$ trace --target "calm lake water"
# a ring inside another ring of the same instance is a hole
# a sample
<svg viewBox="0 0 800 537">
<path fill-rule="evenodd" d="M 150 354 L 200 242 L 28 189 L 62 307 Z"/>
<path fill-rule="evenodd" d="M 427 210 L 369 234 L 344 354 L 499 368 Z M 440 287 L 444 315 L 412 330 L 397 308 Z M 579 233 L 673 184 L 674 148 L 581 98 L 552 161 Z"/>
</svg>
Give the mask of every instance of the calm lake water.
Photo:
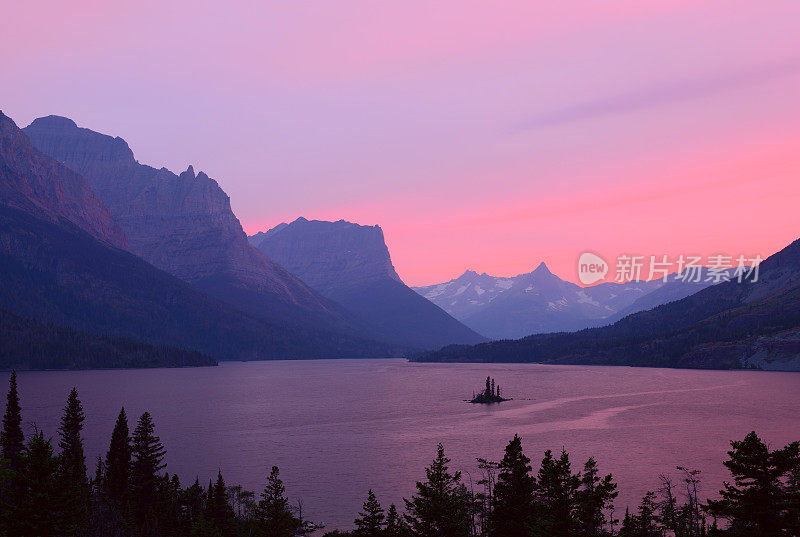
<svg viewBox="0 0 800 537">
<path fill-rule="evenodd" d="M 26 433 L 36 426 L 55 437 L 62 408 L 70 387 L 77 387 L 87 415 L 84 432 L 89 467 L 93 471 L 97 455 L 105 452 L 119 407 L 124 405 L 132 422 L 146 409 L 153 415 L 158 433 L 167 449 L 168 470 L 179 475 L 184 483 L 198 476 L 204 485 L 221 469 L 228 484 L 239 483 L 258 493 L 263 487 L 269 467 L 278 465 L 292 500 L 302 499 L 304 516 L 333 527 L 349 527 L 370 487 L 385 505 L 409 496 L 435 453 L 436 444 L 441 441 L 455 468 L 464 470 L 466 481 L 479 479 L 475 457 L 498 459 L 514 432 L 522 436 L 525 450 L 537 469 L 543 450 L 567 448 L 577 467 L 593 454 L 604 472 L 612 472 L 620 485 L 619 510 L 635 503 L 646 490 L 657 488 L 658 476 L 682 464 L 703 470 L 703 493 L 713 494 L 727 475 L 722 464 L 731 439 L 738 439 L 755 429 L 775 447 L 800 438 L 800 373 L 671 370 L 638 368 L 523 365 L 412 364 L 401 360 L 323 360 L 229 363 L 213 368 L 47 372 L 23 372 L 18 374 Z M 462 401 L 482 386 L 486 375 L 493 375 L 513 401 L 492 406 L 471 405 Z M 4 393 L 9 373 L 0 373 Z"/>
</svg>

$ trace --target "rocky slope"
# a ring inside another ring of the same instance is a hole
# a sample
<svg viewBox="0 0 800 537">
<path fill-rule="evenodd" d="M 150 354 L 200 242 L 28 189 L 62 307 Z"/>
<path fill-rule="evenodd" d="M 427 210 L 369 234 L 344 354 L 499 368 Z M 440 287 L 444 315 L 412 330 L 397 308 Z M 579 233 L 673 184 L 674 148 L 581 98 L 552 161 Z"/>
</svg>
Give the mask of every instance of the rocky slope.
<svg viewBox="0 0 800 537">
<path fill-rule="evenodd" d="M 45 218 L 61 218 L 70 222 L 101 240 L 119 248 L 128 248 L 128 242 L 122 230 L 116 223 L 109 210 L 91 189 L 85 178 L 36 150 L 28 139 L 11 119 L 0 112 L 0 193 L 4 204 L 22 209 Z"/>
<path fill-rule="evenodd" d="M 380 226 L 363 226 L 341 220 L 337 222 L 313 221 L 300 218 L 289 224 L 282 224 L 266 232 L 250 237 L 252 243 L 314 289 L 358 315 L 364 323 L 368 323 L 384 340 L 405 343 L 422 348 L 437 348 L 447 344 L 479 342 L 483 338 L 413 291 L 403 283 L 394 269 Z"/>
<path fill-rule="evenodd" d="M 90 185 L 109 208 L 129 239 L 131 251 L 155 266 L 241 309 L 269 320 L 290 321 L 301 325 L 325 328 L 348 328 L 345 314 L 334 304 L 319 295 L 251 245 L 231 209 L 229 198 L 216 182 L 204 173 L 195 174 L 192 166 L 178 176 L 164 168 L 158 169 L 138 163 L 125 140 L 78 127 L 71 119 L 49 115 L 36 120 L 24 130 L 37 148 L 88 179 Z"/>
<path fill-rule="evenodd" d="M 708 282 L 684 283 L 671 276 L 666 283 L 661 280 L 642 282 L 619 283 L 609 282 L 585 288 L 563 280 L 549 271 L 543 262 L 533 272 L 511 277 L 496 277 L 468 270 L 458 278 L 445 283 L 415 288 L 418 293 L 436 304 L 474 330 L 493 339 L 515 339 L 538 333 L 573 331 L 612 323 L 628 314 L 647 309 L 690 295 L 708 286 Z"/>
<path fill-rule="evenodd" d="M 27 146 L 25 134 L 4 117 L 0 139 L 0 282 L 0 308 L 10 314 L 0 318 L 0 331 L 21 333 L 13 327 L 22 318 L 30 318 L 57 329 L 42 335 L 51 343 L 75 351 L 75 337 L 87 344 L 87 352 L 104 346 L 110 350 L 109 360 L 130 358 L 130 349 L 121 354 L 108 345 L 111 338 L 123 338 L 159 347 L 140 346 L 132 350 L 167 360 L 168 346 L 206 354 L 178 351 L 171 358 L 175 364 L 199 357 L 207 364 L 210 356 L 216 359 L 267 359 L 359 357 L 382 357 L 396 355 L 399 348 L 324 330 L 297 326 L 288 322 L 269 322 L 231 307 L 115 245 L 114 221 L 86 185 L 86 181 L 61 164 Z M 33 358 L 43 347 L 32 345 L 27 349 L 7 346 L 4 352 L 17 354 L 17 362 L 28 351 Z M 87 208 L 80 205 L 81 200 L 87 200 Z"/>
</svg>

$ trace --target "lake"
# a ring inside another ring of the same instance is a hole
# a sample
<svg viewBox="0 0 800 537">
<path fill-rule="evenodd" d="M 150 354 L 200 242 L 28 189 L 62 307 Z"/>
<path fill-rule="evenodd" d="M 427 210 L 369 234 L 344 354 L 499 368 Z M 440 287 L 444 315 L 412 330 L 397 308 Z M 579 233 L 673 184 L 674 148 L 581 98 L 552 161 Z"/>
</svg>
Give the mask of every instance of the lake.
<svg viewBox="0 0 800 537">
<path fill-rule="evenodd" d="M 529 364 L 415 364 L 400 360 L 323 360 L 315 361 L 229 362 L 213 368 L 22 372 L 18 376 L 26 435 L 36 426 L 55 438 L 59 419 L 70 388 L 77 387 L 86 412 L 84 434 L 88 466 L 93 473 L 97 455 L 105 452 L 119 408 L 124 405 L 133 429 L 135 420 L 145 409 L 151 413 L 167 452 L 168 471 L 178 474 L 184 484 L 198 476 L 203 485 L 221 469 L 228 485 L 238 483 L 259 493 L 271 465 L 279 465 L 291 501 L 302 500 L 304 516 L 332 527 L 349 528 L 370 487 L 386 507 L 409 496 L 442 442 L 454 468 L 463 470 L 466 482 L 479 480 L 475 457 L 499 460 L 507 442 L 518 432 L 536 471 L 544 449 L 568 449 L 576 469 L 594 455 L 604 473 L 612 472 L 621 486 L 617 509 L 633 506 L 646 490 L 658 487 L 658 475 L 682 465 L 702 470 L 702 493 L 711 495 L 728 476 L 722 464 L 731 439 L 739 439 L 754 429 L 775 447 L 800 438 L 800 374 L 746 371 L 706 371 L 611 367 L 552 366 Z M 483 386 L 487 374 L 495 377 L 510 401 L 489 407 L 463 402 Z M 4 393 L 8 382 L 8 372 L 0 374 Z"/>
</svg>

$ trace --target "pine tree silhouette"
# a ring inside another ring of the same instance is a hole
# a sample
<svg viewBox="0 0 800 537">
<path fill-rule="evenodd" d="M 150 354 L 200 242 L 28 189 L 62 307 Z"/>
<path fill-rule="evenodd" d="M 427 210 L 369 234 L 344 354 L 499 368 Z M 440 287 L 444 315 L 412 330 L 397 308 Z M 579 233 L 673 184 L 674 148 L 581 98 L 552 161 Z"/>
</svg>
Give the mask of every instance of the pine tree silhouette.
<svg viewBox="0 0 800 537">
<path fill-rule="evenodd" d="M 21 409 L 18 392 L 17 383 L 16 372 L 12 370 L 9 382 L 9 389 L 7 395 L 7 402 L 2 424 L 2 431 L 0 431 L 0 453 L 8 462 L 11 469 L 19 469 L 20 461 L 24 447 L 24 435 L 21 426 Z"/>
<path fill-rule="evenodd" d="M 617 485 L 613 481 L 612 476 L 609 474 L 601 478 L 596 460 L 592 457 L 585 463 L 581 479 L 581 488 L 577 494 L 577 521 L 581 534 L 588 535 L 600 535 L 605 522 L 605 511 L 613 507 L 613 500 L 618 496 Z"/>
<path fill-rule="evenodd" d="M 51 537 L 62 535 L 64 521 L 61 506 L 59 485 L 57 480 L 58 472 L 58 461 L 50 440 L 45 438 L 42 432 L 36 432 L 27 443 L 21 462 L 23 475 L 22 500 L 13 514 L 8 535 Z"/>
<path fill-rule="evenodd" d="M 131 487 L 131 501 L 134 512 L 135 522 L 140 530 L 140 535 L 145 536 L 153 535 L 157 526 L 156 495 L 159 472 L 166 467 L 163 461 L 165 453 L 164 448 L 158 436 L 154 435 L 154 424 L 149 413 L 145 411 L 140 418 L 134 431 L 132 446 Z"/>
<path fill-rule="evenodd" d="M 383 537 L 383 529 L 385 525 L 385 514 L 372 489 L 370 489 L 366 500 L 363 505 L 363 511 L 359 513 L 359 517 L 353 521 L 357 529 L 353 532 L 355 536 L 364 537 Z"/>
<path fill-rule="evenodd" d="M 59 429 L 60 439 L 58 445 L 60 449 L 59 462 L 59 485 L 64 507 L 64 526 L 63 530 L 66 535 L 82 535 L 88 512 L 90 491 L 81 433 L 85 416 L 82 406 L 79 399 L 77 390 L 73 387 L 68 397 Z"/>
<path fill-rule="evenodd" d="M 407 514 L 405 518 L 414 535 L 420 537 L 470 537 L 472 530 L 472 499 L 461 479 L 461 472 L 450 473 L 448 466 L 450 460 L 445 456 L 443 447 L 440 443 L 437 448 L 437 455 L 430 467 L 426 468 L 426 481 L 416 483 L 417 493 L 409 500 L 405 500 Z"/>
<path fill-rule="evenodd" d="M 404 537 L 407 533 L 407 529 L 402 518 L 399 514 L 395 505 L 391 504 L 387 512 L 386 518 L 386 522 L 384 530 L 384 537 Z"/>
<path fill-rule="evenodd" d="M 105 459 L 102 489 L 108 498 L 117 509 L 123 510 L 127 503 L 130 483 L 132 452 L 127 418 L 124 407 L 120 411 L 113 430 L 109 447 Z"/>
<path fill-rule="evenodd" d="M 262 492 L 258 507 L 258 513 L 264 537 L 293 537 L 299 523 L 292 513 L 285 495 L 285 488 L 279 476 L 279 470 L 277 466 L 273 466 L 269 475 L 265 488 Z"/>
<path fill-rule="evenodd" d="M 506 447 L 504 456 L 499 465 L 499 472 L 494 490 L 494 506 L 491 519 L 491 537 L 524 537 L 528 535 L 528 526 L 533 522 L 534 514 L 534 501 L 535 480 L 531 473 L 530 459 L 524 455 L 520 437 L 515 435 Z"/>
</svg>

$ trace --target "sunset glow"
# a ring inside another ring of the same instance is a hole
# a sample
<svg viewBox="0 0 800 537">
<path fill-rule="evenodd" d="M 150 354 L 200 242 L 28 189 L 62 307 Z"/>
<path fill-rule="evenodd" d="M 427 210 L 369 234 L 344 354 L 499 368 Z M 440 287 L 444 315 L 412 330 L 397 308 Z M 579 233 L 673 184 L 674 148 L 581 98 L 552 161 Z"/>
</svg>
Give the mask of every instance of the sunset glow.
<svg viewBox="0 0 800 537">
<path fill-rule="evenodd" d="M 612 258 L 619 254 L 771 254 L 796 238 L 800 227 L 800 51 L 797 46 L 798 2 L 502 2 L 487 11 L 485 2 L 243 2 L 213 5 L 188 2 L 120 4 L 81 2 L 43 7 L 44 2 L 4 3 L 0 35 L 0 106 L 21 126 L 47 113 L 68 116 L 84 127 L 125 138 L 140 162 L 181 172 L 190 164 L 219 181 L 248 234 L 300 217 L 381 225 L 399 275 L 410 285 L 438 283 L 470 269 L 500 276 L 529 272 L 544 260 L 557 275 L 576 282 L 576 259 L 586 249 Z"/>
</svg>

